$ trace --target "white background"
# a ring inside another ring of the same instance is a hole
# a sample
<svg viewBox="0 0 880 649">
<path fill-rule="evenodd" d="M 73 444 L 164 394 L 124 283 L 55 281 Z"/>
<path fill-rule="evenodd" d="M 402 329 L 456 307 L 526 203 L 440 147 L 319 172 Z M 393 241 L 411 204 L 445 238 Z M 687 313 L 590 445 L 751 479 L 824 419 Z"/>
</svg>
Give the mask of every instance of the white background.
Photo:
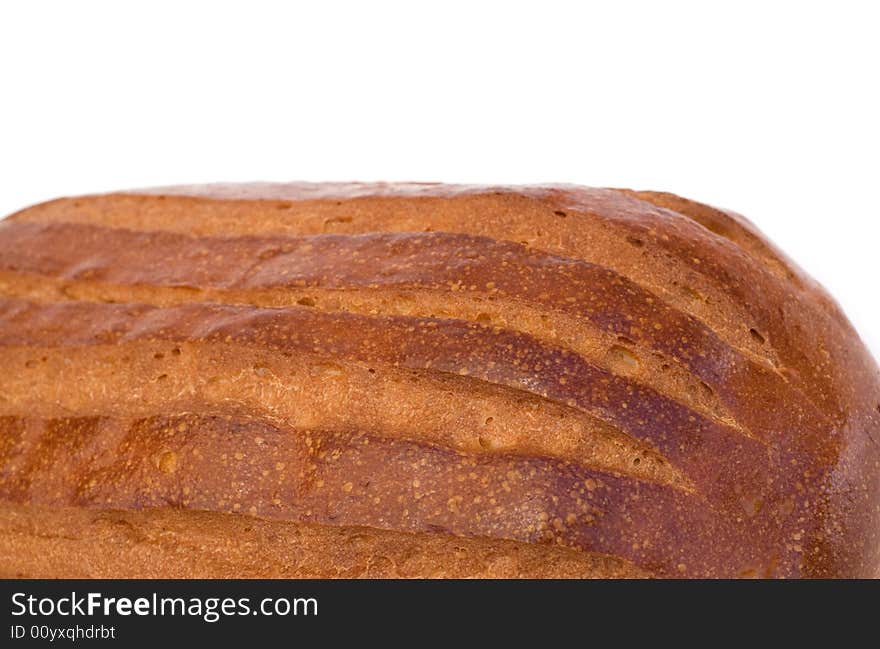
<svg viewBox="0 0 880 649">
<path fill-rule="evenodd" d="M 667 190 L 744 213 L 837 297 L 876 355 L 880 356 L 880 308 L 877 301 L 880 168 L 880 39 L 877 2 L 575 2 L 313 2 L 57 2 L 2 0 L 0 7 L 0 214 L 56 196 L 162 184 L 246 180 L 423 180 L 494 183 L 561 182 Z"/>
</svg>

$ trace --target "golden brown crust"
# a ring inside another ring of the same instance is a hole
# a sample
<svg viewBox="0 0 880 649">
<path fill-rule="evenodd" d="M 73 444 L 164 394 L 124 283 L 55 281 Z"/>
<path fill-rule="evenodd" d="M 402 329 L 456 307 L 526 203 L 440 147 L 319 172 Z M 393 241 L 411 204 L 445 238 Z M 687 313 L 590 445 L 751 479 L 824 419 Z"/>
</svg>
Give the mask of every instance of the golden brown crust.
<svg viewBox="0 0 880 649">
<path fill-rule="evenodd" d="M 0 500 L 70 514 L 78 509 L 150 510 L 138 516 L 167 516 L 169 510 L 229 512 L 210 523 L 220 531 L 239 515 L 266 525 L 368 526 L 410 536 L 437 531 L 502 549 L 506 538 L 554 557 L 598 553 L 659 576 L 876 576 L 880 567 L 880 384 L 877 367 L 834 302 L 740 216 L 667 194 L 572 187 L 483 188 L 434 185 L 288 185 L 190 187 L 52 201 L 19 213 L 0 225 L 0 363 L 15 370 L 0 379 Z M 332 548 L 314 555 L 315 565 L 335 561 Z M 602 576 L 604 568 L 586 566 L 584 575 Z"/>
<path fill-rule="evenodd" d="M 408 533 L 360 527 L 307 524 L 205 512 L 164 509 L 148 511 L 90 510 L 78 508 L 52 508 L 0 504 L 0 578 L 208 578 L 584 578 L 643 578 L 651 575 L 616 558 L 550 546 L 493 539 L 471 539 L 439 533 Z"/>
</svg>

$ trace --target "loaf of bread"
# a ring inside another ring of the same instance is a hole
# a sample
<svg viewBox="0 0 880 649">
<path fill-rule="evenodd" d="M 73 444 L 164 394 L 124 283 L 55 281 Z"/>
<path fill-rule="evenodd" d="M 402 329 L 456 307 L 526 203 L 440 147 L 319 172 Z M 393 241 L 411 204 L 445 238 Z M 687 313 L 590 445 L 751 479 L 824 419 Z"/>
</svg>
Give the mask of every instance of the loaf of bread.
<svg viewBox="0 0 880 649">
<path fill-rule="evenodd" d="M 190 186 L 57 200 L 25 209 L 0 224 L 0 577 L 875 577 L 880 571 L 880 380 L 876 364 L 838 307 L 821 289 L 739 215 L 663 193 L 564 186 L 488 187 L 421 184 L 292 184 Z"/>
</svg>

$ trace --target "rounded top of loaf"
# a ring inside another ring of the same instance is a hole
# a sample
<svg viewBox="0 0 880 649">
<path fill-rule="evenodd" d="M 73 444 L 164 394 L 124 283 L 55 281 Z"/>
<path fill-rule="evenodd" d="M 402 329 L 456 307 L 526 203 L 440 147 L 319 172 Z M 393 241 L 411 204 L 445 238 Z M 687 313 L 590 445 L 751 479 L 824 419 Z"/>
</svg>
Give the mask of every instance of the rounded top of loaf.
<svg viewBox="0 0 880 649">
<path fill-rule="evenodd" d="M 502 562 L 537 544 L 567 561 L 572 554 L 615 562 L 614 574 L 670 576 L 879 576 L 880 566 L 880 372 L 835 301 L 742 216 L 666 193 L 559 185 L 496 187 L 414 184 L 255 183 L 175 187 L 55 200 L 21 211 L 0 224 L 0 346 L 10 362 L 33 362 L 28 350 L 41 349 L 35 381 L 4 386 L 0 433 L 39 427 L 43 441 L 0 452 L 12 480 L 0 481 L 0 500 L 52 507 L 201 510 L 319 526 L 381 529 L 407 539 L 461 537 Z M 106 455 L 71 457 L 55 451 L 59 430 L 92 440 Z M 40 467 L 21 462 L 28 452 L 41 453 L 70 484 L 57 489 Z M 108 369 L 118 351 L 134 369 Z M 79 383 L 58 391 L 58 381 L 73 371 Z M 474 575 L 496 572 L 484 557 Z"/>
</svg>

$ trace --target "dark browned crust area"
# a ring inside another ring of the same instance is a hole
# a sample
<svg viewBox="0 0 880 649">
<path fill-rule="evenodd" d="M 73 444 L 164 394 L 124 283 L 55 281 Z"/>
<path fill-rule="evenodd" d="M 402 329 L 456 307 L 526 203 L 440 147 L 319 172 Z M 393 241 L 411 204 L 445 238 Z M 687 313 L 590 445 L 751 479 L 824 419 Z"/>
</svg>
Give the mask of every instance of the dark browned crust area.
<svg viewBox="0 0 880 649">
<path fill-rule="evenodd" d="M 37 576 L 78 575 L 63 557 L 89 557 L 90 576 L 376 576 L 877 576 L 880 565 L 880 394 L 877 367 L 835 304 L 741 217 L 667 194 L 567 187 L 503 188 L 303 184 L 201 187 L 68 199 L 29 208 L 0 224 L 0 449 L 0 544 L 11 558 L 0 574 Z M 85 546 L 91 536 L 103 547 L 119 542 L 136 561 L 101 560 Z M 233 568 L 246 546 L 265 560 Z M 186 552 L 210 557 L 200 573 Z M 29 546 L 52 557 L 41 569 Z M 156 525 L 174 528 L 158 543 Z"/>
</svg>

